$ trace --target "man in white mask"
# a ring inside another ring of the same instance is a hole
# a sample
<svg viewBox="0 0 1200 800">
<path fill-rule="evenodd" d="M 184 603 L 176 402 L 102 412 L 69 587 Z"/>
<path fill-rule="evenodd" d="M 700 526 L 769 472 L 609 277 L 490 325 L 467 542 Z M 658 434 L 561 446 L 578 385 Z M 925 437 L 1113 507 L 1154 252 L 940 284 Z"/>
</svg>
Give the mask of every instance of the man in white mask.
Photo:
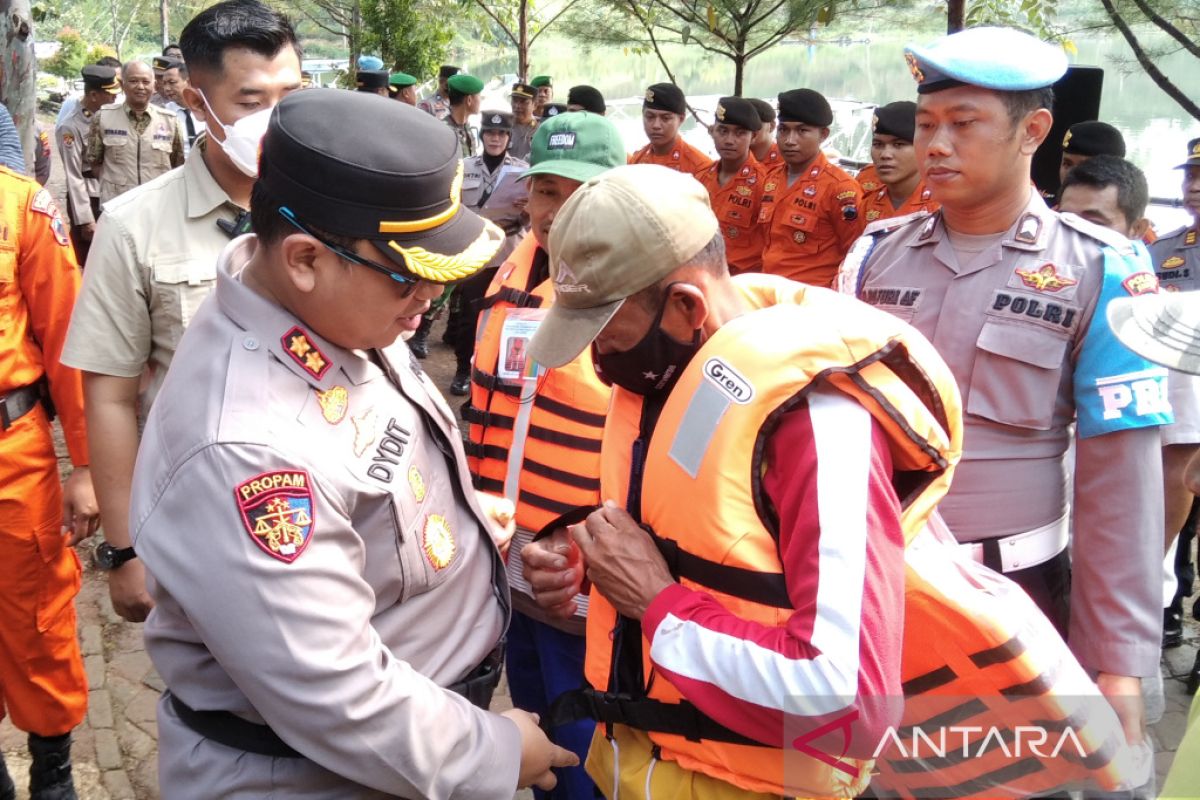
<svg viewBox="0 0 1200 800">
<path fill-rule="evenodd" d="M 82 290 L 74 311 L 62 362 L 83 370 L 91 455 L 105 538 L 96 548 L 96 564 L 109 571 L 109 591 L 117 614 L 131 621 L 143 621 L 153 605 L 145 589 L 144 571 L 130 545 L 128 510 L 131 478 L 141 429 L 186 326 L 216 282 L 216 263 L 221 250 L 248 220 L 249 198 L 256 174 L 259 145 L 272 109 L 285 95 L 301 87 L 300 49 L 289 21 L 258 0 L 226 0 L 201 12 L 184 27 L 180 41 L 191 79 L 181 98 L 203 130 L 184 165 L 105 204 L 88 257 Z"/>
</svg>

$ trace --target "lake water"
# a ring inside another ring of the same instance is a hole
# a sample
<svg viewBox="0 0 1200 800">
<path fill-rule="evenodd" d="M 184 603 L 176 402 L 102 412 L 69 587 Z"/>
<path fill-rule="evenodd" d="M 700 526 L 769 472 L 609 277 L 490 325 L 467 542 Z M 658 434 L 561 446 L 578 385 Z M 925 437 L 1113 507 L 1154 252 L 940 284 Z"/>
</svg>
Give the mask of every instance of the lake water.
<svg viewBox="0 0 1200 800">
<path fill-rule="evenodd" d="M 782 44 L 751 61 L 747 68 L 744 95 L 773 100 L 780 91 L 805 86 L 819 90 L 832 100 L 837 116 L 828 147 L 847 158 L 868 161 L 871 107 L 898 99 L 915 99 L 915 85 L 903 59 L 903 46 L 912 41 L 928 42 L 936 36 L 906 36 L 868 30 L 854 34 L 851 44 Z M 1078 53 L 1070 56 L 1072 64 L 1105 67 L 1100 118 L 1120 129 L 1127 141 L 1127 157 L 1145 171 L 1154 197 L 1179 198 L 1181 173 L 1172 168 L 1184 159 L 1187 140 L 1200 136 L 1200 122 L 1191 118 L 1152 82 L 1132 60 L 1125 42 L 1117 34 L 1074 39 Z M 623 52 L 620 48 L 583 48 L 575 43 L 548 36 L 538 40 L 532 54 L 532 74 L 551 73 L 556 87 L 556 100 L 564 102 L 569 86 L 586 82 L 604 93 L 612 121 L 619 127 L 630 152 L 646 143 L 640 120 L 641 95 L 647 85 L 667 79 L 656 57 Z M 680 86 L 688 93 L 689 102 L 709 121 L 718 98 L 732 91 L 733 64 L 694 47 L 669 49 L 668 58 Z M 1200 70 L 1194 57 L 1181 51 L 1156 62 L 1190 98 L 1200 97 Z M 515 57 L 467 64 L 466 68 L 484 79 L 497 78 L 485 97 L 485 107 L 507 107 L 507 97 L 498 77 L 515 71 Z M 715 152 L 706 130 L 689 117 L 682 132 L 687 140 L 710 153 Z M 1160 231 L 1174 227 L 1188 219 L 1180 209 L 1155 208 L 1153 218 Z"/>
</svg>

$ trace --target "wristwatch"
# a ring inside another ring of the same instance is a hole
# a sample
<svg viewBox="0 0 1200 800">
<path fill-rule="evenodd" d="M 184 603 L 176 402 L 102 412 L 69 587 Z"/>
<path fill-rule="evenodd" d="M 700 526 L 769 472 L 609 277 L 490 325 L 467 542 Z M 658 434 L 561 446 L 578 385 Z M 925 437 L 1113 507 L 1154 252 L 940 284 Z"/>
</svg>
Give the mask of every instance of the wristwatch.
<svg viewBox="0 0 1200 800">
<path fill-rule="evenodd" d="M 132 546 L 121 549 L 115 548 L 106 541 L 101 541 L 94 550 L 94 562 L 99 569 L 109 571 L 117 568 L 136 557 L 136 554 Z"/>
</svg>

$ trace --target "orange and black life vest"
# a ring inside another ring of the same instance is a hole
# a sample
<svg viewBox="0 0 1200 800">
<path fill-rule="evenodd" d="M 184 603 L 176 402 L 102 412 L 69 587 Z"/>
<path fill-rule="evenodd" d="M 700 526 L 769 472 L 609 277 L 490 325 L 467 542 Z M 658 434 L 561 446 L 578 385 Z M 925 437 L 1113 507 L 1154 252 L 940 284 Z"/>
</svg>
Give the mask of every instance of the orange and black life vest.
<svg viewBox="0 0 1200 800">
<path fill-rule="evenodd" d="M 546 309 L 553 300 L 553 285 L 548 279 L 527 290 L 538 244 L 532 234 L 526 236 L 499 269 L 483 300 L 477 330 L 470 399 L 463 409 L 463 419 L 469 423 L 468 463 L 477 489 L 509 498 L 516 505 L 516 524 L 527 531 L 536 531 L 568 510 L 599 502 L 599 471 L 601 438 L 611 390 L 596 377 L 589 349 L 565 367 L 543 371 L 534 377 L 534 366 L 524 364 L 527 341 L 518 336 L 503 337 L 506 320 L 529 310 Z"/>
<path fill-rule="evenodd" d="M 786 590 L 775 530 L 759 487 L 765 441 L 777 416 L 805 399 L 815 387 L 830 387 L 853 397 L 871 413 L 889 437 L 906 536 L 920 529 L 946 489 L 961 447 L 960 399 L 951 373 L 927 342 L 909 326 L 830 292 L 773 276 L 747 274 L 733 280 L 754 311 L 727 322 L 702 346 L 674 387 L 651 431 L 643 430 L 643 398 L 617 387 L 605 432 L 601 471 L 602 494 L 620 501 L 653 532 L 679 583 L 709 593 L 739 618 L 782 627 L 794 612 Z M 704 716 L 655 670 L 638 622 L 620 616 L 604 597 L 593 590 L 588 617 L 586 674 L 593 691 L 589 700 L 600 720 L 646 730 L 664 758 L 749 791 L 816 797 L 853 797 L 870 781 L 870 761 L 856 762 L 853 774 L 796 751 L 760 745 Z"/>
</svg>

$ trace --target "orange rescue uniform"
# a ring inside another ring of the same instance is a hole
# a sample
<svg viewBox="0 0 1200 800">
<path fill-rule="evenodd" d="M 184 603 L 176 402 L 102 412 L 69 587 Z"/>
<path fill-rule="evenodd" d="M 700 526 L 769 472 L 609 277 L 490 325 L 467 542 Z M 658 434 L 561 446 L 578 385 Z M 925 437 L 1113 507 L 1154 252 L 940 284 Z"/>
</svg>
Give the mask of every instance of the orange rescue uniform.
<svg viewBox="0 0 1200 800">
<path fill-rule="evenodd" d="M 7 712 L 16 728 L 43 736 L 58 736 L 79 725 L 87 709 L 87 684 L 77 640 L 74 601 L 82 580 L 79 560 L 62 533 L 62 495 L 49 417 L 41 402 L 16 419 L 0 418 L 0 585 L 0 718 Z M 78 468 L 89 464 L 80 372 L 59 362 L 81 277 L 63 221 L 50 193 L 31 180 L 0 167 L 0 398 L 47 380 L 51 399 L 59 414 L 72 463 Z"/>
<path fill-rule="evenodd" d="M 873 192 L 883 187 L 883 183 L 879 178 L 875 167 L 873 163 L 869 163 L 856 173 L 855 178 L 862 188 L 864 194 Z"/>
<path fill-rule="evenodd" d="M 865 226 L 861 211 L 862 192 L 857 182 L 840 168 L 829 162 L 824 153 L 819 153 L 806 169 L 789 187 L 786 163 L 768 172 L 765 181 L 763 202 L 759 218 L 766 231 L 762 271 L 827 288 L 833 283 L 842 260 Z"/>
<path fill-rule="evenodd" d="M 782 157 L 777 142 L 773 142 L 765 157 L 760 162 L 766 172 L 782 164 Z"/>
<path fill-rule="evenodd" d="M 865 223 L 869 224 L 877 220 L 903 216 L 920 211 L 935 212 L 941 205 L 931 199 L 931 192 L 921 181 L 914 190 L 899 207 L 894 207 L 888 193 L 888 186 L 882 186 L 877 190 L 865 194 L 862 209 Z"/>
<path fill-rule="evenodd" d="M 713 160 L 697 148 L 684 141 L 682 137 L 678 135 L 670 153 L 665 156 L 659 156 L 653 153 L 652 146 L 648 144 L 628 157 L 628 164 L 656 164 L 689 174 L 694 174 L 712 164 Z"/>
<path fill-rule="evenodd" d="M 696 173 L 695 177 L 708 191 L 712 208 L 718 220 L 726 247 L 726 259 L 732 273 L 761 270 L 764 241 L 764 228 L 758 222 L 764 191 L 766 171 L 751 154 L 739 170 L 722 187 L 719 183 L 720 160 Z"/>
</svg>

